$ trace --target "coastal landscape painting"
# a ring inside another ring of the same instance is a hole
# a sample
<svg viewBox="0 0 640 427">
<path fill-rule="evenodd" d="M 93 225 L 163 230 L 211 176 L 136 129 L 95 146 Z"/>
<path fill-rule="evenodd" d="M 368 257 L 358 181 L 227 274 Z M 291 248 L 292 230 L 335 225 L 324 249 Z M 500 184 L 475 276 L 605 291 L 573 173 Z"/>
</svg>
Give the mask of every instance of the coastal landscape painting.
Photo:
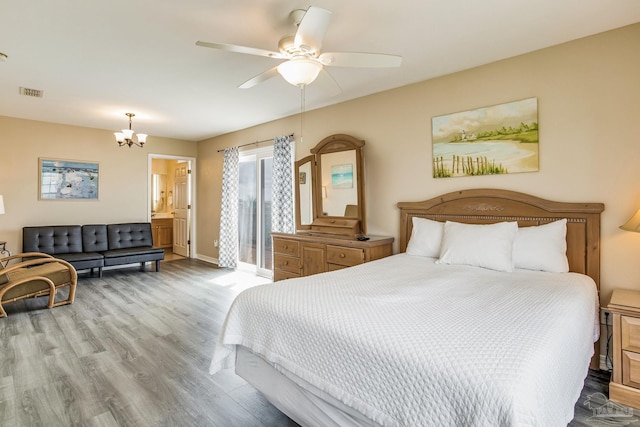
<svg viewBox="0 0 640 427">
<path fill-rule="evenodd" d="M 344 164 L 342 165 L 333 165 L 331 168 L 331 174 L 332 188 L 337 189 L 346 189 L 353 188 L 353 164 Z"/>
<path fill-rule="evenodd" d="M 76 161 L 52 159 L 45 159 L 41 158 L 39 161 L 39 196 L 41 200 L 98 200 L 99 178 L 99 163 L 95 162 Z"/>
<path fill-rule="evenodd" d="M 432 118 L 433 170 L 433 178 L 532 172 L 539 171 L 539 153 L 537 97 Z"/>
</svg>

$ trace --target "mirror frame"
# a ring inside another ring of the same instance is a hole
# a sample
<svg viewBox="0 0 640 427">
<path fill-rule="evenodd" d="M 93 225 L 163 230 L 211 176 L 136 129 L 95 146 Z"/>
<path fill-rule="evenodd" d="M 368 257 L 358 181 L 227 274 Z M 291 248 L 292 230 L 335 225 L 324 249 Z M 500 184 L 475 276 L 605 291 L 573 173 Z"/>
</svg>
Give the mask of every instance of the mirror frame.
<svg viewBox="0 0 640 427">
<path fill-rule="evenodd" d="M 315 208 L 316 204 L 315 199 L 315 184 L 316 180 L 315 173 L 315 159 L 313 155 L 309 155 L 295 162 L 295 175 L 296 179 L 295 192 L 295 212 L 296 230 L 307 230 L 311 229 L 311 225 L 315 217 Z M 299 177 L 301 166 L 308 162 L 309 162 L 311 171 L 309 179 L 310 179 L 311 197 L 311 223 L 302 225 L 301 219 L 302 221 L 301 212 L 301 206 L 300 201 L 301 201 Z"/>
<path fill-rule="evenodd" d="M 360 224 L 360 229 L 362 234 L 366 234 L 365 198 L 364 167 L 364 162 L 363 147 L 366 142 L 345 134 L 335 134 L 322 139 L 316 146 L 310 150 L 315 160 L 315 170 L 312 165 L 314 182 L 313 187 L 314 222 L 319 219 L 332 219 L 336 220 L 345 218 L 346 217 L 328 216 L 323 215 L 322 192 L 322 180 L 318 178 L 322 173 L 321 155 L 330 153 L 354 150 L 356 159 L 357 193 L 357 218 L 346 218 L 347 219 L 356 219 Z M 298 204 L 297 215 L 299 215 L 299 206 Z"/>
</svg>

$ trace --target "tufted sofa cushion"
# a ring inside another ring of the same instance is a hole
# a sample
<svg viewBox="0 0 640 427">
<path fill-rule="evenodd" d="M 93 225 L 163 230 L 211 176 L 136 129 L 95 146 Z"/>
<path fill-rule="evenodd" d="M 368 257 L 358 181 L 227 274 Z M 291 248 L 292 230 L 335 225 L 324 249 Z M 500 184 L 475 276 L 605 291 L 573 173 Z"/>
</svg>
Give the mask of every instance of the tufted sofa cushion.
<svg viewBox="0 0 640 427">
<path fill-rule="evenodd" d="M 107 224 L 91 224 L 82 226 L 82 232 L 83 250 L 86 252 L 99 252 L 108 250 L 107 228 Z"/>
<path fill-rule="evenodd" d="M 125 223 L 123 224 L 111 224 L 107 225 L 107 233 L 109 250 L 102 252 L 105 258 L 105 266 L 139 262 L 158 261 L 164 258 L 164 249 L 152 247 L 153 243 L 150 223 Z M 156 271 L 159 267 L 157 262 L 156 264 Z"/>
<path fill-rule="evenodd" d="M 153 244 L 152 240 L 151 225 L 150 223 L 126 223 L 122 224 L 111 224 L 107 225 L 108 246 L 110 250 L 121 249 L 136 247 L 151 247 Z"/>
<path fill-rule="evenodd" d="M 54 255 L 83 252 L 81 225 L 62 225 L 60 226 L 50 226 L 28 227 L 23 227 L 23 252 L 39 252 Z"/>
</svg>

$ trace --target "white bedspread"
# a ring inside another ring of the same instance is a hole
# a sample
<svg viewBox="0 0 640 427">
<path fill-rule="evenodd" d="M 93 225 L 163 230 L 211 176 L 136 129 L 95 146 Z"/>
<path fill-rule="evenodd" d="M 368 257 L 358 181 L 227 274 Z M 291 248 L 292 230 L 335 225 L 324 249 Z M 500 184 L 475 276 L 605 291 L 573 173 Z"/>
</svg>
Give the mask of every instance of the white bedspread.
<svg viewBox="0 0 640 427">
<path fill-rule="evenodd" d="M 596 286 L 589 277 L 573 273 L 559 274 L 521 271 L 506 273 L 465 266 L 437 265 L 431 259 L 400 254 L 353 268 L 252 288 L 240 294 L 231 307 L 213 356 L 210 373 L 235 366 L 235 345 L 246 346 L 284 372 L 288 371 L 382 425 L 391 426 L 552 426 L 566 425 L 573 417 L 573 406 L 579 396 L 592 354 L 597 301 Z"/>
</svg>

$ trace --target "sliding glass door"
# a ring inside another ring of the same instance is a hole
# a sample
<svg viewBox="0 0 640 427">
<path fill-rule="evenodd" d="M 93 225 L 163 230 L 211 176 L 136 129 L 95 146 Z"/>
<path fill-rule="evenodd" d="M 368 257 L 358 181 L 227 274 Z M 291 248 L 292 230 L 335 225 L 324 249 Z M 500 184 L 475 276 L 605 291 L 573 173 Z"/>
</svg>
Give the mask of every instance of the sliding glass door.
<svg viewBox="0 0 640 427">
<path fill-rule="evenodd" d="M 239 174 L 239 208 L 238 212 L 239 228 L 239 254 L 240 268 L 256 271 L 260 276 L 271 277 L 272 273 L 271 212 L 272 200 L 272 180 L 273 150 L 271 146 L 266 148 L 247 151 L 240 153 Z"/>
</svg>

